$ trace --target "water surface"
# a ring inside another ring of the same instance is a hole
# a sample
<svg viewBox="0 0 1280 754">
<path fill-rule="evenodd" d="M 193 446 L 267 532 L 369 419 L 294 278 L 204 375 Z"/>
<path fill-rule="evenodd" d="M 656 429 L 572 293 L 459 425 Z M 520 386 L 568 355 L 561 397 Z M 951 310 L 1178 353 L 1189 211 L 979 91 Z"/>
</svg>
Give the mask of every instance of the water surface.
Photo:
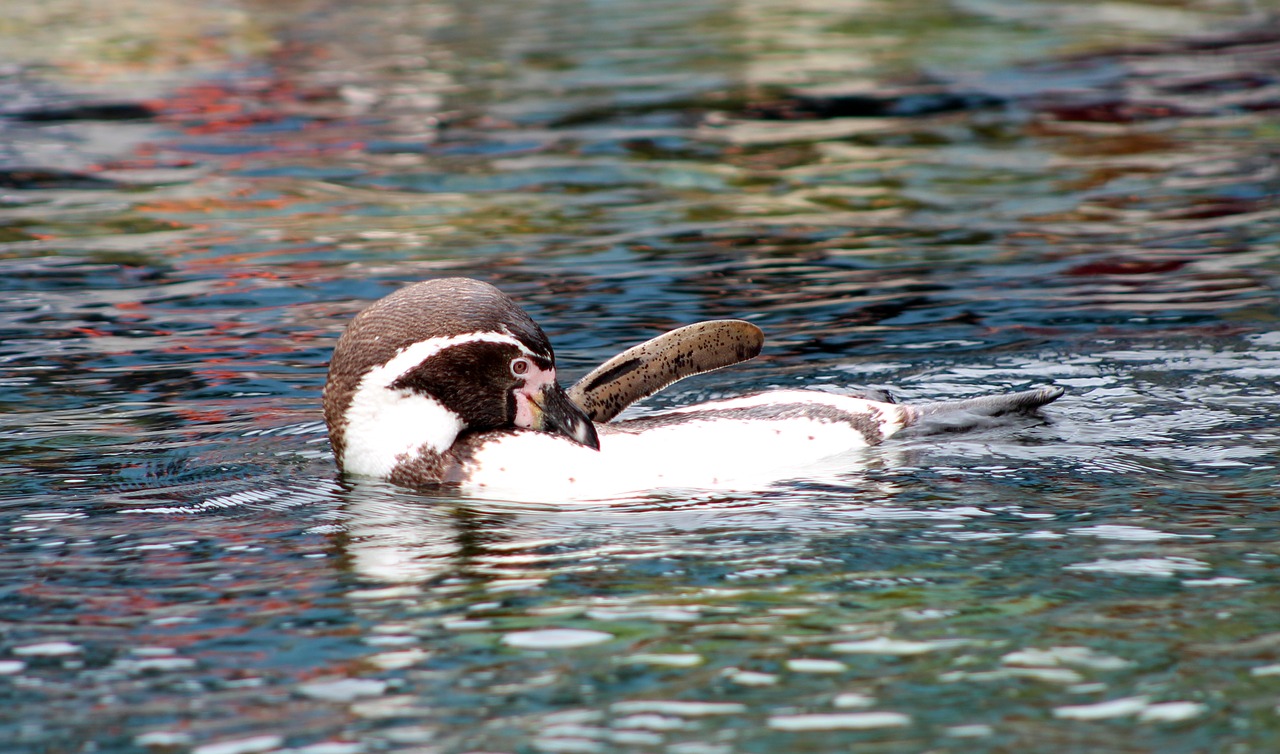
<svg viewBox="0 0 1280 754">
<path fill-rule="evenodd" d="M 1276 146 L 1280 36 L 1256 8 L 1208 3 L 551 2 L 120 6 L 87 14 L 55 1 L 6 21 L 0 128 L 0 562 L 0 738 L 9 752 L 671 752 L 1265 752 L 1275 748 L 1280 668 L 1275 407 L 1280 363 Z M 1071 391 L 1039 420 L 967 434 L 890 441 L 843 477 L 736 496 L 669 496 L 609 506 L 542 507 L 426 494 L 337 478 L 317 408 L 329 349 L 354 312 L 404 283 L 446 273 L 488 279 L 521 300 L 550 335 L 569 381 L 633 342 L 702 318 L 745 317 L 767 330 L 766 354 L 752 364 L 687 381 L 635 408 L 640 412 L 771 386 L 887 386 L 902 400 L 954 398 L 1055 382 Z"/>
</svg>

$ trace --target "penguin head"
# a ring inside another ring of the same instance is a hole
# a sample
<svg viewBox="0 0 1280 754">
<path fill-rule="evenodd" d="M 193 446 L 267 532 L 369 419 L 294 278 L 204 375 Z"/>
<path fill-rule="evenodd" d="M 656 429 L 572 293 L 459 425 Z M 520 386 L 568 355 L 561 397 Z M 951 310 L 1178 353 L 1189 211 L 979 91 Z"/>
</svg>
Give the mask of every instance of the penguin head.
<svg viewBox="0 0 1280 754">
<path fill-rule="evenodd" d="M 579 444 L 598 449 L 598 438 L 589 417 L 569 399 L 556 380 L 555 354 L 543 331 L 519 306 L 492 285 L 469 279 L 445 278 L 409 285 L 372 304 L 355 317 L 339 340 L 331 360 L 324 395 L 324 414 L 339 467 L 350 473 L 384 477 L 400 462 L 425 453 L 444 454 L 461 432 L 503 429 L 525 429 L 561 435 Z"/>
</svg>

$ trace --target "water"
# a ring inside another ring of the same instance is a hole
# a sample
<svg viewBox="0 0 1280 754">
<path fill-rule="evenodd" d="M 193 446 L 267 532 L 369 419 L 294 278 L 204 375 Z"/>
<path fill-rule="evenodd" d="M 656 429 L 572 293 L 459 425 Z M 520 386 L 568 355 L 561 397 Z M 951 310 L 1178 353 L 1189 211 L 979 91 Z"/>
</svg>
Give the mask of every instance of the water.
<svg viewBox="0 0 1280 754">
<path fill-rule="evenodd" d="M 1272 752 L 1278 731 L 1277 406 L 1277 36 L 1249 4 L 615 2 L 202 5 L 159 3 L 82 12 L 58 1 L 6 14 L 3 78 L 8 119 L 0 120 L 0 449 L 0 621 L 0 739 L 11 752 L 671 752 Z M 769 344 L 757 362 L 683 383 L 637 408 L 641 412 L 767 386 L 871 384 L 907 399 L 941 399 L 1056 382 L 1071 391 L 1038 422 L 954 436 L 899 440 L 869 451 L 863 471 L 750 495 L 663 499 L 564 509 L 430 495 L 336 478 L 317 408 L 328 352 L 345 322 L 367 302 L 409 281 L 446 273 L 486 278 L 521 300 L 550 334 L 569 382 L 624 346 L 697 319 L 744 316 L 765 328 Z M 154 117 L 33 119 L 31 114 L 102 100 L 145 104 Z M 794 90 L 824 95 L 857 93 L 866 118 L 807 118 Z M 927 111 L 939 90 L 971 105 Z M 1213 31 L 1216 44 L 1178 41 Z"/>
</svg>

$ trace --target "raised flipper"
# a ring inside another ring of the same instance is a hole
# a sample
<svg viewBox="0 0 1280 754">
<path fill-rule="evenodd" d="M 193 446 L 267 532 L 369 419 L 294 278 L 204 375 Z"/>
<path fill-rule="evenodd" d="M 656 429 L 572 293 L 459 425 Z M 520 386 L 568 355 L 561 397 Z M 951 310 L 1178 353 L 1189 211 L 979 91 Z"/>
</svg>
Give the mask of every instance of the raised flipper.
<svg viewBox="0 0 1280 754">
<path fill-rule="evenodd" d="M 1055 401 L 1065 393 L 1065 389 L 1058 386 L 1048 386 L 1020 392 L 985 396 L 962 400 L 914 404 L 910 407 L 917 412 L 917 418 L 904 432 L 911 434 L 928 434 L 958 431 L 1000 424 L 1000 418 L 1012 415 L 1031 415 L 1043 406 Z"/>
<path fill-rule="evenodd" d="M 585 411 L 594 422 L 603 423 L 610 421 L 632 404 L 683 378 L 743 362 L 759 355 L 765 335 L 756 325 L 740 320 L 710 320 L 675 329 L 624 351 L 593 370 L 567 390 L 570 399 Z"/>
</svg>

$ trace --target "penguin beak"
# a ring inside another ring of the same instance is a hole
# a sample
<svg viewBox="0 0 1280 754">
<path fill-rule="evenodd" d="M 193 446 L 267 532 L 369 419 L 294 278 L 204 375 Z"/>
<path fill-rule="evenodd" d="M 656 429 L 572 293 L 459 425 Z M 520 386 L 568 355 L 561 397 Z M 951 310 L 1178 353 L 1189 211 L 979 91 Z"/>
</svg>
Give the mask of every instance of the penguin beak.
<svg viewBox="0 0 1280 754">
<path fill-rule="evenodd" d="M 592 421 L 583 410 L 573 403 L 564 390 L 555 381 L 544 383 L 541 389 L 534 393 L 525 394 L 532 414 L 528 427 L 535 430 L 562 435 L 582 445 L 599 451 L 599 440 Z"/>
</svg>

